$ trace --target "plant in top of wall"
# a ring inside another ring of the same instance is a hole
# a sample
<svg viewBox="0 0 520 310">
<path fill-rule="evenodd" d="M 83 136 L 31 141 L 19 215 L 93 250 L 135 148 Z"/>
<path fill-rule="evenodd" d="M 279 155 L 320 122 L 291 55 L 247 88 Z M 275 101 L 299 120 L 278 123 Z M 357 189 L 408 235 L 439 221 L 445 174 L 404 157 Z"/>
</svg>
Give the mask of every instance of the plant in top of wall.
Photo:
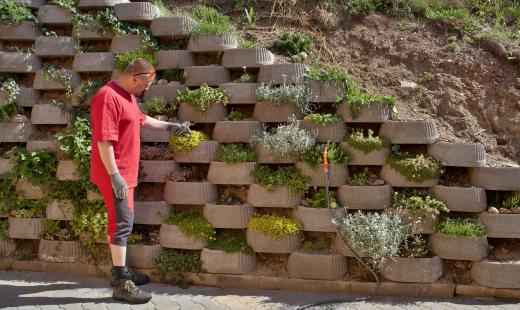
<svg viewBox="0 0 520 310">
<path fill-rule="evenodd" d="M 30 8 L 15 3 L 11 0 L 7 0 L 0 3 L 0 23 L 7 25 L 15 25 L 21 22 L 25 21 L 29 21 L 35 23 L 37 19 L 32 12 Z"/>
<path fill-rule="evenodd" d="M 316 124 L 323 125 L 321 126 L 326 126 L 334 124 L 343 122 L 343 120 L 341 116 L 336 114 L 322 113 L 312 113 L 304 117 L 304 120 L 308 120 Z"/>
<path fill-rule="evenodd" d="M 456 219 L 449 218 L 445 218 L 439 225 L 438 229 L 440 233 L 456 236 L 477 238 L 482 237 L 486 235 L 486 227 L 479 221 L 475 219 L 471 218 L 454 218 Z"/>
<path fill-rule="evenodd" d="M 196 20 L 197 24 L 191 35 L 194 36 L 199 36 L 203 34 L 213 34 L 217 35 L 222 34 L 228 34 L 237 36 L 237 32 L 235 27 L 231 21 L 229 16 L 222 14 L 214 8 L 202 5 L 198 5 L 190 10 L 189 14 L 192 18 Z"/>
<path fill-rule="evenodd" d="M 254 254 L 254 252 L 247 242 L 245 233 L 241 230 L 227 230 L 216 233 L 216 238 L 208 243 L 207 248 L 215 250 L 219 250 L 228 253 L 232 253 L 241 252 L 245 254 L 252 255 Z"/>
<path fill-rule="evenodd" d="M 48 64 L 44 66 L 43 71 L 42 79 L 46 81 L 55 81 L 63 85 L 68 95 L 72 95 L 73 88 L 71 80 L 71 75 L 67 74 L 64 69 L 59 66 L 55 64 Z"/>
<path fill-rule="evenodd" d="M 266 165 L 257 165 L 251 173 L 256 183 L 264 187 L 269 191 L 273 192 L 277 186 L 286 186 L 290 188 L 295 195 L 302 195 L 306 193 L 310 186 L 310 177 L 306 177 L 301 175 L 294 166 L 281 167 L 277 168 L 272 168 Z"/>
<path fill-rule="evenodd" d="M 276 86 L 272 84 L 266 84 L 262 83 L 255 91 L 255 94 L 258 100 L 270 103 L 271 104 L 277 106 L 284 104 L 294 105 L 302 114 L 306 115 L 312 112 L 313 106 L 311 101 L 312 97 L 312 94 L 309 88 L 302 84 L 293 85 L 284 83 L 280 86 Z"/>
<path fill-rule="evenodd" d="M 202 264 L 200 260 L 200 251 L 185 251 L 170 249 L 163 249 L 154 263 L 154 266 L 158 275 L 162 281 L 169 280 L 170 283 L 180 286 L 182 288 L 186 288 L 188 283 L 187 283 L 184 275 L 186 272 L 199 273 L 203 272 Z"/>
<path fill-rule="evenodd" d="M 240 77 L 240 83 L 252 83 L 253 77 L 246 71 L 247 67 L 245 66 L 242 67 L 243 71 L 242 75 Z"/>
<path fill-rule="evenodd" d="M 213 104 L 219 104 L 226 105 L 229 101 L 229 96 L 226 91 L 217 88 L 213 88 L 204 83 L 199 88 L 192 90 L 187 90 L 183 92 L 177 90 L 177 95 L 176 99 L 180 102 L 186 103 L 194 107 L 200 114 L 204 115 L 209 106 Z"/>
<path fill-rule="evenodd" d="M 316 133 L 307 131 L 301 128 L 300 127 L 300 121 L 296 120 L 293 115 L 289 120 L 289 124 L 282 124 L 270 131 L 263 131 L 260 135 L 256 135 L 252 137 L 253 144 L 260 144 L 267 149 L 272 156 L 276 158 L 282 158 L 289 155 L 294 154 L 301 156 L 313 147 L 316 141 Z"/>
<path fill-rule="evenodd" d="M 158 58 L 154 54 L 147 51 L 142 51 L 139 50 L 135 51 L 130 51 L 115 55 L 115 63 L 114 68 L 122 72 L 131 62 L 137 59 L 143 59 L 147 61 L 156 67 L 158 63 Z"/>
<path fill-rule="evenodd" d="M 344 141 L 348 143 L 352 147 L 364 152 L 366 154 L 372 151 L 390 147 L 390 142 L 386 139 L 378 136 L 374 136 L 373 130 L 369 129 L 365 135 L 364 131 L 361 129 L 351 129 L 345 136 Z"/>
<path fill-rule="evenodd" d="M 44 227 L 39 236 L 43 239 L 53 241 L 69 241 L 76 240 L 77 236 L 69 225 L 67 221 L 59 221 L 48 219 L 44 219 Z"/>
<path fill-rule="evenodd" d="M 321 64 L 317 64 L 306 68 L 307 72 L 305 77 L 306 81 L 320 81 L 324 82 L 329 85 L 339 87 L 343 87 L 345 92 L 354 87 L 357 83 L 354 77 L 349 74 L 344 70 L 338 66 L 335 65 L 331 66 L 325 66 Z"/>
<path fill-rule="evenodd" d="M 350 109 L 350 114 L 353 119 L 357 119 L 361 113 L 361 109 L 365 106 L 369 106 L 375 103 L 383 103 L 389 105 L 395 112 L 395 108 L 397 104 L 397 98 L 390 96 L 386 96 L 375 94 L 369 93 L 361 89 L 362 88 L 352 87 L 344 94 L 343 98 L 338 98 L 336 102 L 346 104 Z"/>
<path fill-rule="evenodd" d="M 20 110 L 17 105 L 16 100 L 17 95 L 20 93 L 20 89 L 18 85 L 15 80 L 16 79 L 11 78 L 7 78 L 0 81 L 1 84 L 0 91 L 5 94 L 5 100 L 0 101 L 0 120 L 5 122 L 11 120 L 13 116 L 17 114 Z"/>
<path fill-rule="evenodd" d="M 407 190 L 409 191 L 398 192 L 394 192 L 393 199 L 393 207 L 405 209 L 409 211 L 413 214 L 418 213 L 423 213 L 428 216 L 434 217 L 440 214 L 440 212 L 449 212 L 447 205 L 443 202 L 438 200 L 431 196 L 427 193 L 413 190 Z"/>
<path fill-rule="evenodd" d="M 505 209 L 508 211 L 503 210 L 499 213 L 509 213 L 511 212 L 516 214 L 520 213 L 520 194 L 518 193 L 512 193 L 514 194 L 509 194 L 504 197 L 502 201 L 502 205 L 503 209 Z"/>
<path fill-rule="evenodd" d="M 236 143 L 230 144 L 220 144 L 217 153 L 217 160 L 222 161 L 228 163 L 255 162 L 256 160 L 256 155 L 254 151 L 248 144 Z"/>
<path fill-rule="evenodd" d="M 250 220 L 248 224 L 248 228 L 269 236 L 274 239 L 279 239 L 286 236 L 298 233 L 303 229 L 303 224 L 299 220 L 291 219 L 282 216 L 270 215 L 254 215 Z"/>
<path fill-rule="evenodd" d="M 325 188 L 321 188 L 316 191 L 312 197 L 308 198 L 306 198 L 307 202 L 313 207 L 318 208 L 327 208 L 327 194 Z M 330 208 L 334 209 L 338 207 L 336 200 L 334 191 L 330 191 L 329 194 Z"/>
<path fill-rule="evenodd" d="M 191 132 L 187 134 L 183 135 L 174 135 L 170 136 L 170 142 L 169 140 L 170 148 L 175 152 L 189 152 L 195 150 L 199 146 L 200 142 L 209 140 L 208 136 L 202 132 L 194 130 L 191 130 Z"/>
<path fill-rule="evenodd" d="M 174 225 L 178 226 L 181 231 L 185 234 L 202 240 L 208 241 L 215 240 L 215 231 L 204 217 L 193 211 L 188 212 L 178 213 L 173 213 L 166 219 L 164 223 L 170 225 Z"/>
<path fill-rule="evenodd" d="M 414 154 L 406 152 L 394 152 L 388 157 L 387 162 L 390 166 L 404 176 L 405 176 L 408 181 L 421 182 L 439 177 L 443 171 L 441 162 L 433 157 L 422 154 Z"/>
<path fill-rule="evenodd" d="M 330 164 L 345 165 L 350 162 L 352 158 L 342 150 L 340 149 L 338 144 L 331 142 L 326 143 L 316 144 L 306 152 L 304 154 L 302 157 L 303 161 L 310 166 L 315 167 L 320 164 L 323 164 L 323 151 L 325 147 L 327 150 L 327 157 Z"/>
<path fill-rule="evenodd" d="M 301 62 L 309 56 L 315 49 L 314 44 L 312 38 L 303 33 L 297 32 L 282 32 L 274 41 L 267 45 L 267 48 L 271 50 L 279 50 L 283 52 L 287 55 L 291 57 L 294 62 Z"/>
<path fill-rule="evenodd" d="M 155 116 L 162 115 L 169 117 L 173 116 L 175 112 L 177 107 L 172 102 L 168 103 L 161 97 L 154 97 L 142 104 L 142 111 L 147 115 Z"/>
<path fill-rule="evenodd" d="M 38 186 L 52 182 L 56 171 L 56 159 L 55 155 L 47 151 L 38 151 L 28 152 L 24 149 L 14 147 L 6 153 L 13 164 L 12 170 L 14 174 L 28 181 L 34 186 Z"/>
</svg>

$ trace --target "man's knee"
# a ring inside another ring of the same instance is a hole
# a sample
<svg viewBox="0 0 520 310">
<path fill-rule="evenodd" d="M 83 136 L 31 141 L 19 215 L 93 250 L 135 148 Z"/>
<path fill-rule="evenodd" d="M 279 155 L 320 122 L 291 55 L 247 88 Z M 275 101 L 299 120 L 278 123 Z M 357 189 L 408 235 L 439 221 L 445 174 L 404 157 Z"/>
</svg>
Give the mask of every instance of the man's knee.
<svg viewBox="0 0 520 310">
<path fill-rule="evenodd" d="M 121 246 L 126 246 L 128 238 L 131 233 L 133 228 L 134 216 L 133 211 L 128 204 L 128 199 L 122 200 L 117 199 L 116 202 L 115 212 L 116 228 L 112 242 L 113 244 Z"/>
</svg>

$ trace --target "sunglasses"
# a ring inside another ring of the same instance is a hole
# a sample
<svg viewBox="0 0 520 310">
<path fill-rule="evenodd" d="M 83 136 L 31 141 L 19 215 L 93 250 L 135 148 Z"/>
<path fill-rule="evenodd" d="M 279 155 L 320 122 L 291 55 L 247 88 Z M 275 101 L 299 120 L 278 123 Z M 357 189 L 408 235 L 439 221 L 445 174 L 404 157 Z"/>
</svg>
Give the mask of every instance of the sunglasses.
<svg viewBox="0 0 520 310">
<path fill-rule="evenodd" d="M 156 72 L 154 71 L 149 71 L 151 72 L 146 72 L 134 74 L 134 76 L 146 75 L 149 79 L 153 79 L 155 78 Z"/>
</svg>

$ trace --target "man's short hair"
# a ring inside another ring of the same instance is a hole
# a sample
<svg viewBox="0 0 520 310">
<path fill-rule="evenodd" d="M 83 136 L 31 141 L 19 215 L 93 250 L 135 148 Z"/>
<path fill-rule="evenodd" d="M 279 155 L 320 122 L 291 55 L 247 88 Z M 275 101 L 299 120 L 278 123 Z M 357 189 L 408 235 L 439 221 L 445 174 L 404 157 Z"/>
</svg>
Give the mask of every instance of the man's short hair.
<svg viewBox="0 0 520 310">
<path fill-rule="evenodd" d="M 135 74 L 154 71 L 155 69 L 153 65 L 151 63 L 144 59 L 136 59 L 134 60 L 128 64 L 124 71 L 125 74 Z"/>
</svg>

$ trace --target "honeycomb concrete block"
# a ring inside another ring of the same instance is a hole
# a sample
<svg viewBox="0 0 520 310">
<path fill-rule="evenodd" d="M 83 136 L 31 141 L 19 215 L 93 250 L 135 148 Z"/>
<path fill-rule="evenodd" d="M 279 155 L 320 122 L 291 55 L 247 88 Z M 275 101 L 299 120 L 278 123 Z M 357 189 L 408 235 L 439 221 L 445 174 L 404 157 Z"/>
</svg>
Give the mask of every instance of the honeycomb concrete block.
<svg viewBox="0 0 520 310">
<path fill-rule="evenodd" d="M 141 142 L 161 142 L 165 143 L 169 142 L 169 140 L 170 134 L 166 131 L 157 131 L 144 128 L 141 127 L 140 132 L 141 137 L 140 135 Z"/>
<path fill-rule="evenodd" d="M 486 166 L 486 153 L 483 145 L 479 143 L 469 144 L 450 143 L 442 142 L 438 142 L 428 145 L 427 154 L 437 158 L 445 166 L 468 167 L 481 167 Z"/>
<path fill-rule="evenodd" d="M 299 162 L 296 163 L 296 167 L 303 176 L 307 176 L 311 178 L 311 186 L 317 186 L 324 187 L 326 184 L 326 178 L 324 172 L 324 168 L 323 164 L 318 164 L 315 168 L 305 163 Z M 345 184 L 347 180 L 349 175 L 347 165 L 330 164 L 329 167 L 329 175 L 328 173 L 330 187 L 337 187 L 341 186 Z"/>
<path fill-rule="evenodd" d="M 352 157 L 352 161 L 349 162 L 349 165 L 357 165 L 368 166 L 373 165 L 378 166 L 386 164 L 388 154 L 390 150 L 384 147 L 378 150 L 373 150 L 367 153 L 352 146 L 346 142 L 340 142 L 340 149 L 341 149 Z"/>
<path fill-rule="evenodd" d="M 158 59 L 158 64 L 155 70 L 178 69 L 184 69 L 187 67 L 196 66 L 196 59 L 194 55 L 190 52 L 185 50 L 161 50 L 155 52 L 155 55 Z"/>
<path fill-rule="evenodd" d="M 484 212 L 487 208 L 487 200 L 485 190 L 481 188 L 472 187 L 468 188 L 458 187 L 451 187 L 439 185 L 435 185 L 431 190 L 434 196 L 441 201 L 445 202 L 450 211 L 461 212 Z"/>
<path fill-rule="evenodd" d="M 485 212 L 478 215 L 479 219 L 486 227 L 486 232 L 488 237 L 493 238 L 520 238 L 520 215 L 514 214 L 494 214 Z"/>
<path fill-rule="evenodd" d="M 33 53 L 15 52 L 0 52 L 0 73 L 33 73 L 42 68 L 42 64 L 40 58 Z"/>
<path fill-rule="evenodd" d="M 160 245 L 165 248 L 186 249 L 191 249 L 193 250 L 202 249 L 208 244 L 205 240 L 186 235 L 187 234 L 183 233 L 179 227 L 175 225 L 162 224 L 161 226 L 159 235 Z"/>
<path fill-rule="evenodd" d="M 432 120 L 417 120 L 413 121 L 391 121 L 383 123 L 380 129 L 379 136 L 387 138 L 393 144 L 430 144 L 435 143 L 439 136 L 435 124 Z"/>
<path fill-rule="evenodd" d="M 247 202 L 255 207 L 287 208 L 293 208 L 299 205 L 301 200 L 300 196 L 293 193 L 289 187 L 285 186 L 281 186 L 277 187 L 272 191 L 268 191 L 266 188 L 256 184 L 252 184 L 249 188 L 247 195 Z"/>
<path fill-rule="evenodd" d="M 38 10 L 37 17 L 42 23 L 46 25 L 67 26 L 71 26 L 72 24 L 71 17 L 71 13 L 65 9 L 56 5 L 41 5 Z"/>
<path fill-rule="evenodd" d="M 203 214 L 213 228 L 240 229 L 247 228 L 248 223 L 250 218 L 253 216 L 254 210 L 252 206 L 247 204 L 239 205 L 228 205 L 206 204 L 203 210 Z"/>
<path fill-rule="evenodd" d="M 211 162 L 208 173 L 207 178 L 210 183 L 222 185 L 248 185 L 254 183 L 251 173 L 254 169 L 256 165 L 256 162 L 233 163 L 217 162 Z"/>
<path fill-rule="evenodd" d="M 169 39 L 184 38 L 189 37 L 191 33 L 197 24 L 195 20 L 188 16 L 173 16 L 169 17 L 158 17 L 153 19 L 151 23 L 150 29 L 153 36 L 160 38 Z"/>
<path fill-rule="evenodd" d="M 471 277 L 473 281 L 482 286 L 489 288 L 520 289 L 520 280 L 518 277 L 520 270 L 520 263 L 517 261 L 508 262 L 492 261 L 487 260 L 485 261 L 477 262 L 473 263 L 471 271 Z"/>
<path fill-rule="evenodd" d="M 34 9 L 38 9 L 41 6 L 45 4 L 45 0 L 13 0 L 13 3 L 19 5 Z"/>
<path fill-rule="evenodd" d="M 103 41 L 110 40 L 114 37 L 110 30 L 107 31 L 103 29 L 103 25 L 97 20 L 88 20 L 82 27 L 78 28 L 75 25 L 73 28 L 73 35 L 78 37 L 81 40 L 86 40 Z"/>
<path fill-rule="evenodd" d="M 130 267 L 134 268 L 151 269 L 155 268 L 155 260 L 160 256 L 161 246 L 158 244 L 152 245 L 130 244 L 127 247 L 127 262 Z"/>
<path fill-rule="evenodd" d="M 134 224 L 154 225 L 158 225 L 162 224 L 172 211 L 172 207 L 164 201 L 135 201 L 134 208 Z"/>
<path fill-rule="evenodd" d="M 6 239 L 0 239 L 0 257 L 7 257 L 13 255 L 15 252 L 17 245 L 15 241 L 16 240 Z"/>
<path fill-rule="evenodd" d="M 0 158 L 0 179 L 2 179 L 2 175 L 8 172 L 10 172 L 13 167 L 13 164 L 9 159 L 5 158 Z"/>
<path fill-rule="evenodd" d="M 96 9 L 113 7 L 117 4 L 124 3 L 129 3 L 129 1 L 127 0 L 79 0 L 78 4 L 76 5 L 80 8 L 87 9 Z"/>
<path fill-rule="evenodd" d="M 473 238 L 471 237 L 464 237 L 448 235 L 440 233 L 436 233 L 428 237 L 432 248 L 432 253 L 444 259 L 459 260 L 480 261 L 488 255 L 488 242 L 486 236 Z"/>
<path fill-rule="evenodd" d="M 258 82 L 262 83 L 285 84 L 283 83 L 291 84 L 295 84 L 303 82 L 306 70 L 304 64 L 273 64 L 271 65 L 266 65 L 261 67 L 258 74 Z"/>
<path fill-rule="evenodd" d="M 331 103 L 335 103 L 338 98 L 342 98 L 345 92 L 344 86 L 339 86 L 333 85 L 329 83 L 321 81 L 308 81 L 307 84 L 311 92 L 313 97 L 312 101 L 316 102 Z"/>
<path fill-rule="evenodd" d="M 330 218 L 329 210 L 326 208 L 317 208 L 311 207 L 297 206 L 293 212 L 293 217 L 303 222 L 303 231 L 328 232 L 336 232 Z M 341 208 L 332 210 L 334 218 L 340 219 L 344 217 L 345 213 L 344 208 Z"/>
<path fill-rule="evenodd" d="M 39 36 L 35 41 L 35 55 L 42 57 L 67 57 L 74 56 L 75 52 L 75 43 L 73 37 L 65 36 L 55 36 L 57 37 L 49 36 Z"/>
<path fill-rule="evenodd" d="M 520 190 L 520 167 L 477 167 L 475 168 L 469 168 L 469 175 L 470 183 L 474 186 L 486 189 L 487 190 L 493 190 L 516 191 Z"/>
<path fill-rule="evenodd" d="M 231 82 L 231 75 L 229 70 L 222 66 L 218 66 L 213 65 L 209 66 L 192 66 L 184 68 L 184 73 L 186 78 L 185 83 L 186 86 L 199 86 L 203 84 L 206 84 L 210 86 L 217 86 L 221 84 Z"/>
<path fill-rule="evenodd" d="M 196 149 L 192 151 L 188 152 L 176 152 L 174 155 L 174 160 L 178 163 L 210 163 L 214 161 L 216 157 L 219 145 L 219 143 L 215 141 L 202 141 Z"/>
<path fill-rule="evenodd" d="M 265 235 L 252 229 L 247 229 L 246 235 L 248 244 L 252 247 L 255 252 L 264 253 L 291 253 L 296 251 L 301 248 L 302 243 L 301 239 L 302 239 L 301 233 L 296 233 L 284 236 L 278 239 L 275 239 L 267 235 Z"/>
<path fill-rule="evenodd" d="M 261 133 L 262 129 L 262 124 L 257 121 L 218 121 L 215 125 L 213 133 L 213 139 L 219 142 L 230 143 L 249 143 L 252 137 Z"/>
<path fill-rule="evenodd" d="M 314 254 L 295 252 L 289 255 L 287 268 L 290 276 L 297 278 L 321 280 L 336 280 L 342 278 L 345 274 L 347 270 L 347 263 L 346 259 L 343 255 L 331 254 Z"/>
<path fill-rule="evenodd" d="M 31 123 L 18 123 L 4 122 L 0 122 L 0 142 L 26 142 L 30 140 L 32 136 L 35 131 Z"/>
<path fill-rule="evenodd" d="M 24 198 L 27 199 L 37 199 L 45 197 L 47 194 L 47 190 L 48 189 L 43 186 L 34 186 L 30 183 L 27 181 L 23 179 L 19 179 L 17 182 L 16 186 L 16 190 L 22 192 Z"/>
<path fill-rule="evenodd" d="M 56 173 L 56 178 L 61 181 L 75 181 L 80 180 L 79 170 L 77 165 L 74 161 L 70 160 L 59 160 L 58 163 Z"/>
<path fill-rule="evenodd" d="M 39 249 L 38 256 L 39 260 L 46 262 L 67 263 L 78 262 L 82 258 L 84 254 L 83 249 L 79 241 L 54 241 L 42 239 L 39 244 Z"/>
<path fill-rule="evenodd" d="M 59 145 L 57 140 L 31 140 L 27 142 L 26 149 L 28 152 L 44 150 L 48 151 L 54 154 L 58 154 L 58 151 Z"/>
<path fill-rule="evenodd" d="M 218 198 L 218 187 L 208 182 L 170 182 L 172 181 L 166 183 L 164 191 L 164 199 L 170 204 L 193 205 L 202 205 L 215 202 Z"/>
<path fill-rule="evenodd" d="M 192 52 L 200 53 L 219 52 L 229 49 L 233 49 L 238 47 L 238 41 L 235 35 L 229 34 L 200 34 L 202 35 L 191 36 L 189 40 L 187 49 Z"/>
<path fill-rule="evenodd" d="M 179 169 L 178 164 L 173 161 L 151 160 L 141 160 L 140 163 L 141 168 L 140 173 L 140 178 L 142 182 L 159 182 L 159 183 L 168 181 L 168 179 L 171 173 Z"/>
<path fill-rule="evenodd" d="M 126 35 L 122 36 L 116 36 L 112 38 L 110 49 L 110 52 L 115 54 L 126 53 L 124 52 L 143 50 L 145 46 L 145 43 L 139 35 Z"/>
<path fill-rule="evenodd" d="M 0 40 L 21 42 L 26 41 L 35 41 L 37 37 L 41 36 L 41 31 L 32 23 L 28 21 L 23 21 L 14 25 L 0 24 Z"/>
<path fill-rule="evenodd" d="M 37 70 L 36 74 L 34 79 L 33 88 L 37 90 L 66 90 L 65 86 L 57 80 L 43 80 L 43 70 Z M 70 76 L 70 79 L 72 87 L 78 86 L 81 82 L 81 78 L 80 78 L 79 74 L 71 70 L 65 69 L 61 69 L 61 74 Z"/>
<path fill-rule="evenodd" d="M 15 101 L 16 99 L 16 104 L 21 107 L 31 107 L 38 103 L 39 96 L 39 92 L 31 88 L 20 86 L 19 87 L 19 92 L 16 96 Z M 0 102 L 5 102 L 8 98 L 8 96 L 6 92 L 0 91 Z"/>
<path fill-rule="evenodd" d="M 79 72 L 110 72 L 114 69 L 115 59 L 114 55 L 112 53 L 102 52 L 94 52 L 92 53 L 87 53 L 75 54 L 73 62 L 72 67 L 74 71 Z"/>
<path fill-rule="evenodd" d="M 350 123 L 383 123 L 389 121 L 392 117 L 392 108 L 388 104 L 384 103 L 371 103 L 373 104 L 363 106 L 360 110 L 358 115 L 354 118 L 352 115 L 351 108 L 346 104 L 339 104 L 337 108 L 336 114 L 341 115 L 345 122 Z"/>
<path fill-rule="evenodd" d="M 235 49 L 229 49 L 224 51 L 221 62 L 222 66 L 232 69 L 239 69 L 244 67 L 251 68 L 259 68 L 264 65 L 269 65 L 273 64 L 274 60 L 273 54 L 268 50 L 264 48 L 237 48 Z"/>
<path fill-rule="evenodd" d="M 178 84 L 168 84 L 166 85 L 151 85 L 148 89 L 144 94 L 144 98 L 143 98 L 145 102 L 150 100 L 156 97 L 162 98 L 168 103 L 177 103 L 176 97 L 177 97 L 179 91 L 184 92 L 186 88 L 184 85 Z"/>
<path fill-rule="evenodd" d="M 53 199 L 47 204 L 46 211 L 46 218 L 54 220 L 64 221 L 68 221 L 72 220 L 73 216 L 74 206 L 70 200 L 61 200 Z"/>
<path fill-rule="evenodd" d="M 363 210 L 380 210 L 385 209 L 391 206 L 391 199 L 392 189 L 390 185 L 376 186 L 354 186 L 344 185 L 338 188 L 338 201 L 341 205 L 350 209 Z"/>
<path fill-rule="evenodd" d="M 324 125 L 318 124 L 304 118 L 300 125 L 300 127 L 306 130 L 317 133 L 316 141 L 321 142 L 341 142 L 346 134 L 346 128 L 345 123 L 341 122 L 329 125 Z"/>
<path fill-rule="evenodd" d="M 147 22 L 151 21 L 156 17 L 160 15 L 159 9 L 153 4 L 149 2 L 130 2 L 128 3 L 119 3 L 114 5 L 114 10 L 116 15 L 118 19 L 122 21 L 137 22 Z"/>
<path fill-rule="evenodd" d="M 258 83 L 224 83 L 219 85 L 219 89 L 226 91 L 229 96 L 229 104 L 256 104 L 257 100 L 255 92 L 259 85 Z"/>
<path fill-rule="evenodd" d="M 8 229 L 9 238 L 16 239 L 27 239 L 36 240 L 40 239 L 39 234 L 43 231 L 44 227 L 44 218 L 19 218 L 9 217 L 8 221 L 9 225 L 9 231 Z"/>
<path fill-rule="evenodd" d="M 202 112 L 197 109 L 190 104 L 181 102 L 178 109 L 178 116 L 179 120 L 183 121 L 187 121 L 201 123 L 214 123 L 222 120 L 226 118 L 227 114 L 227 110 L 225 106 L 221 104 L 212 104 L 205 110 L 207 111 Z"/>
<path fill-rule="evenodd" d="M 258 163 L 267 164 L 267 163 L 272 164 L 286 164 L 295 163 L 299 160 L 297 154 L 288 154 L 282 157 L 275 156 L 275 154 L 271 154 L 271 153 L 267 148 L 260 144 L 255 146 L 255 150 Z"/>
<path fill-rule="evenodd" d="M 70 120 L 70 113 L 66 112 L 56 105 L 52 104 L 37 104 L 33 106 L 31 117 L 31 123 L 38 125 L 61 125 L 68 124 Z"/>
<path fill-rule="evenodd" d="M 385 164 L 382 169 L 380 174 L 381 178 L 385 180 L 385 182 L 389 184 L 394 187 L 432 187 L 438 184 L 439 178 L 432 179 L 421 182 L 410 181 L 406 177 L 402 175 L 394 169 L 388 164 Z"/>
<path fill-rule="evenodd" d="M 251 272 L 256 269 L 257 262 L 256 255 L 252 255 L 239 252 L 228 253 L 218 250 L 206 249 L 206 248 L 201 251 L 201 258 L 202 266 L 206 271 L 210 273 L 233 274 L 243 274 Z"/>
<path fill-rule="evenodd" d="M 435 283 L 443 274 L 443 268 L 442 259 L 436 256 L 429 258 L 397 258 L 389 259 L 381 273 L 385 279 L 397 282 L 412 283 Z"/>
<path fill-rule="evenodd" d="M 293 105 L 288 103 L 283 103 L 279 105 L 273 104 L 266 102 L 257 102 L 254 107 L 253 116 L 254 119 L 263 122 L 287 122 L 289 118 L 294 115 L 296 119 L 301 120 L 303 117 L 302 113 Z"/>
</svg>

